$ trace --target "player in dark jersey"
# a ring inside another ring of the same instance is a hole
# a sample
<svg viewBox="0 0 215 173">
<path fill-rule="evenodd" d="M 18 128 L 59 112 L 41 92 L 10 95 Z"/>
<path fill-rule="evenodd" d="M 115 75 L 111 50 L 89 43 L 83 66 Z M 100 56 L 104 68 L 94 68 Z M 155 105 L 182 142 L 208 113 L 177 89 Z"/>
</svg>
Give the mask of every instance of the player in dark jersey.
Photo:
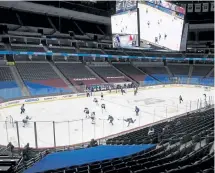
<svg viewBox="0 0 215 173">
<path fill-rule="evenodd" d="M 182 101 L 183 103 L 183 99 L 181 95 L 180 94 L 179 99 L 180 105 Z"/>
<path fill-rule="evenodd" d="M 123 120 L 126 122 L 128 122 L 127 128 L 128 127 L 129 127 L 131 123 L 135 123 L 136 119 L 133 120 L 132 118 L 128 118 Z"/>
<path fill-rule="evenodd" d="M 25 113 L 25 106 L 24 103 L 21 107 L 21 114 Z"/>
<path fill-rule="evenodd" d="M 140 110 L 136 105 L 135 108 L 136 116 L 138 116 L 140 111 Z"/>
<path fill-rule="evenodd" d="M 114 120 L 113 116 L 109 115 L 108 117 L 109 123 L 113 125 L 113 120 Z"/>
</svg>

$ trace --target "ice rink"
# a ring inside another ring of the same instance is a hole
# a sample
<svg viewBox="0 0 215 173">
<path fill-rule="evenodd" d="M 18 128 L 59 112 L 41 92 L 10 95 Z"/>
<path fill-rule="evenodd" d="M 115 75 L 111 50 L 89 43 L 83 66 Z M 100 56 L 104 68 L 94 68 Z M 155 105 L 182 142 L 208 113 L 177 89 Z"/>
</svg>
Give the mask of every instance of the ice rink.
<svg viewBox="0 0 215 173">
<path fill-rule="evenodd" d="M 98 107 L 93 101 L 94 96 L 87 98 L 76 98 L 68 100 L 63 100 L 30 104 L 25 104 L 26 114 L 20 114 L 20 106 L 17 106 L 0 110 L 0 144 L 5 146 L 8 142 L 12 142 L 16 146 L 18 146 L 17 131 L 16 125 L 4 122 L 7 116 L 11 115 L 15 121 L 18 121 L 18 127 L 21 147 L 22 147 L 29 142 L 31 147 L 35 147 L 35 129 L 34 122 L 36 122 L 36 128 L 38 147 L 54 147 L 54 140 L 53 123 L 55 127 L 55 140 L 57 146 L 65 146 L 88 141 L 95 137 L 97 139 L 102 137 L 114 134 L 140 126 L 142 126 L 150 123 L 177 115 L 188 111 L 197 109 L 197 103 L 199 103 L 198 99 L 202 101 L 202 107 L 205 102 L 203 94 L 207 94 L 207 98 L 213 95 L 213 91 L 206 91 L 202 88 L 170 87 L 172 88 L 164 88 L 143 90 L 139 90 L 137 95 L 135 97 L 132 91 L 122 95 L 114 91 L 110 94 L 105 94 L 102 102 L 100 96 L 96 96 L 100 102 Z M 90 112 L 95 111 L 96 115 L 96 125 L 91 124 L 91 120 L 85 118 L 84 110 L 85 106 L 89 108 Z M 123 119 L 130 117 L 137 120 L 127 128 L 127 124 Z M 22 121 L 27 115 L 33 119 L 24 128 Z M 108 115 L 112 115 L 114 118 L 114 125 L 112 126 L 107 120 Z M 140 107 L 140 116 L 136 116 L 134 110 L 135 106 Z M 106 111 L 102 112 L 100 105 L 105 102 L 106 106 Z M 179 104 L 179 95 L 183 97 L 183 103 Z"/>
</svg>

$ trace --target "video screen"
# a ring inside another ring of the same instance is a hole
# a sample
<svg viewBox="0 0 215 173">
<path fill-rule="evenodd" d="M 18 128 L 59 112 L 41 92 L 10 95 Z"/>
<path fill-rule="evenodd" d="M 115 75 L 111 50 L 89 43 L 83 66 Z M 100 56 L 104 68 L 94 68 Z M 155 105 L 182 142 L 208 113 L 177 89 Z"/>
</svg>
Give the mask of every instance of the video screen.
<svg viewBox="0 0 215 173">
<path fill-rule="evenodd" d="M 139 45 L 138 40 L 138 27 L 137 14 L 137 10 L 135 9 L 136 10 L 131 10 L 115 15 L 111 16 L 112 37 L 114 47 L 132 47 L 137 46 Z"/>
<path fill-rule="evenodd" d="M 161 7 L 157 4 L 148 2 L 144 1 L 139 3 L 138 4 L 140 20 L 140 46 L 143 43 L 147 42 L 147 44 L 155 46 L 162 48 L 179 51 L 180 49 L 182 34 L 184 22 L 184 14 L 174 11 L 172 11 L 172 9 L 176 9 L 176 7 L 168 9 L 163 7 L 164 5 L 166 6 L 167 5 L 163 2 Z"/>
<path fill-rule="evenodd" d="M 135 0 L 119 0 L 117 1 L 116 2 L 116 13 L 120 13 L 125 11 L 130 10 L 137 8 L 137 1 Z"/>
<path fill-rule="evenodd" d="M 130 48 L 139 46 L 138 41 L 138 35 L 130 34 L 123 35 L 117 34 L 113 35 L 112 34 L 112 39 L 113 47 L 116 48 Z"/>
</svg>

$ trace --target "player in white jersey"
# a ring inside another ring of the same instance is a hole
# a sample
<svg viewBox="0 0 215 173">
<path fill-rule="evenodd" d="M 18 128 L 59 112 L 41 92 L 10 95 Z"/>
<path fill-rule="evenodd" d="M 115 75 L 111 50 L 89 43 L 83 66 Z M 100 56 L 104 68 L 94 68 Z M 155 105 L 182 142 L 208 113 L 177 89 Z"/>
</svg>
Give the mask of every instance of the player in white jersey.
<svg viewBox="0 0 215 173">
<path fill-rule="evenodd" d="M 99 99 L 95 98 L 94 97 L 93 102 L 95 102 L 98 107 L 99 103 L 98 105 L 98 100 Z"/>
<path fill-rule="evenodd" d="M 87 107 L 84 109 L 85 117 L 85 118 L 89 118 L 89 109 Z"/>
<path fill-rule="evenodd" d="M 92 122 L 90 123 L 95 124 L 95 112 L 92 112 L 91 115 L 91 117 L 90 117 L 92 121 Z"/>
</svg>

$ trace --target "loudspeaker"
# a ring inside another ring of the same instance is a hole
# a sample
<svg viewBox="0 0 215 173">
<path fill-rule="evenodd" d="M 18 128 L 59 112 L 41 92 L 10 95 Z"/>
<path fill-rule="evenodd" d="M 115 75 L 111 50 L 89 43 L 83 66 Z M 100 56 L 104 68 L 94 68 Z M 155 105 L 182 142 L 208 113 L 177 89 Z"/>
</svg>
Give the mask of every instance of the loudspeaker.
<svg viewBox="0 0 215 173">
<path fill-rule="evenodd" d="M 42 34 L 43 36 L 43 29 L 38 29 L 38 33 Z"/>
</svg>

